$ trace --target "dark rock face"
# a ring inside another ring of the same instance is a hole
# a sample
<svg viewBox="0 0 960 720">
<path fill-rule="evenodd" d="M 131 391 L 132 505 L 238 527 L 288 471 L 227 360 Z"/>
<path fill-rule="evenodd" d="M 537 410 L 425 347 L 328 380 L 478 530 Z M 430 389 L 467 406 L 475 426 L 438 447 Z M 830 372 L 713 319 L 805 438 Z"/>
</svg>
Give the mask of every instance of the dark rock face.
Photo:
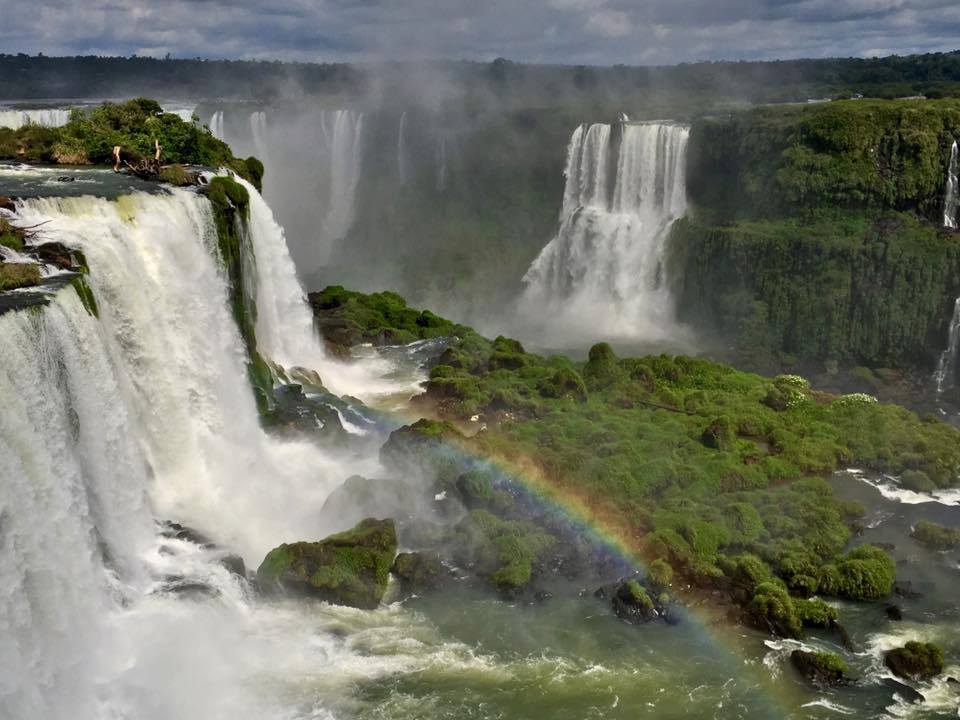
<svg viewBox="0 0 960 720">
<path fill-rule="evenodd" d="M 418 552 L 398 554 L 390 571 L 400 580 L 401 588 L 407 593 L 419 593 L 440 588 L 449 580 L 450 574 L 438 555 Z"/>
<path fill-rule="evenodd" d="M 804 678 L 815 685 L 822 687 L 843 685 L 848 682 L 846 677 L 847 669 L 846 664 L 837 656 L 830 653 L 821 653 L 807 652 L 800 650 L 794 650 L 791 654 L 791 662 Z"/>
<path fill-rule="evenodd" d="M 927 680 L 943 672 L 944 662 L 943 650 L 934 644 L 911 641 L 901 648 L 897 648 L 887 652 L 884 657 L 884 663 L 893 673 L 903 678 L 915 680 Z"/>
<path fill-rule="evenodd" d="M 175 539 L 193 543 L 205 547 L 212 547 L 213 544 L 209 538 L 197 531 L 175 522 L 167 521 L 160 522 L 160 535 L 166 538 Z"/>
<path fill-rule="evenodd" d="M 394 517 L 402 524 L 401 519 L 416 513 L 418 499 L 414 488 L 402 481 L 392 480 L 369 479 L 361 476 L 351 476 L 328 496 L 321 510 L 321 517 L 336 521 L 336 525 L 342 526 L 348 523 L 355 523 L 366 517 Z"/>
<path fill-rule="evenodd" d="M 911 687 L 893 678 L 883 678 L 883 684 L 910 703 L 923 703 L 925 700 L 925 696 Z"/>
<path fill-rule="evenodd" d="M 895 621 L 899 621 L 903 620 L 903 613 L 900 607 L 896 605 L 888 605 L 885 610 L 887 616 L 890 620 Z"/>
<path fill-rule="evenodd" d="M 226 554 L 218 562 L 230 572 L 242 579 L 246 579 L 246 566 L 242 557 L 236 554 Z"/>
<path fill-rule="evenodd" d="M 351 530 L 331 536 L 319 542 L 302 542 L 281 545 L 268 553 L 257 572 L 259 587 L 265 593 L 289 593 L 313 597 L 333 603 L 364 609 L 372 609 L 378 606 L 385 592 L 397 547 L 396 530 L 392 519 L 380 520 L 367 518 Z"/>
<path fill-rule="evenodd" d="M 632 623 L 638 624 L 645 623 L 657 618 L 658 613 L 653 601 L 645 589 L 635 580 L 628 580 L 617 587 L 612 597 L 611 604 L 617 616 Z"/>
</svg>

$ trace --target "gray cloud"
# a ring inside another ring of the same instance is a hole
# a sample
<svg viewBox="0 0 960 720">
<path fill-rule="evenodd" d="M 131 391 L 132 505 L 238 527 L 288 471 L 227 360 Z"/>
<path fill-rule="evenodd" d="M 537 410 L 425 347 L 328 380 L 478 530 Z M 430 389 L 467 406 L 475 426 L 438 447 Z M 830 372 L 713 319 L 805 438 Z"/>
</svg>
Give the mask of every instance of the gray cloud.
<svg viewBox="0 0 960 720">
<path fill-rule="evenodd" d="M 0 0 L 0 48 L 5 52 L 68 54 L 171 55 L 178 57 L 245 58 L 322 61 L 445 58 L 490 59 L 501 56 L 524 61 L 560 63 L 633 64 L 664 64 L 696 60 L 852 56 L 949 50 L 960 47 L 960 4 L 955 0 L 35 0 L 27 6 L 20 0 Z"/>
</svg>

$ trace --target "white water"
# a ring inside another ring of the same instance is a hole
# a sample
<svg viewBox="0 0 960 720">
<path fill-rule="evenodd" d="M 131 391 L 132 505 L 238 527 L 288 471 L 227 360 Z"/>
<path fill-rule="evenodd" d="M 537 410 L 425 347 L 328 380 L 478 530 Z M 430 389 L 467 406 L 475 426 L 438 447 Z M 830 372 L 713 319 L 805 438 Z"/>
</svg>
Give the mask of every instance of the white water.
<svg viewBox="0 0 960 720">
<path fill-rule="evenodd" d="M 48 108 L 24 109 L 0 108 L 0 127 L 5 127 L 15 129 L 31 124 L 46 127 L 61 127 L 69 121 L 70 108 Z"/>
<path fill-rule="evenodd" d="M 960 204 L 960 184 L 958 162 L 958 144 L 955 140 L 952 145 L 944 198 L 944 226 L 955 229 L 958 227 Z"/>
<path fill-rule="evenodd" d="M 329 182 L 325 216 L 322 221 L 321 245 L 315 259 L 321 265 L 327 262 L 333 246 L 344 239 L 353 223 L 355 215 L 355 198 L 362 168 L 364 115 L 350 110 L 322 111 L 320 116 L 321 136 L 325 142 L 319 161 L 329 163 Z"/>
<path fill-rule="evenodd" d="M 599 124 L 581 126 L 574 132 L 568 150 L 566 181 L 560 230 L 526 272 L 522 310 L 532 323 L 548 323 L 567 335 L 586 338 L 628 338 L 655 341 L 675 339 L 677 334 L 670 293 L 664 278 L 665 240 L 672 222 L 686 214 L 686 149 L 690 128 L 674 124 L 645 123 L 614 126 Z M 618 147 L 616 141 L 618 129 L 622 135 Z"/>
<path fill-rule="evenodd" d="M 257 157 L 263 161 L 268 155 L 266 136 L 267 130 L 267 120 L 265 111 L 258 111 L 251 113 L 250 120 L 251 132 Z"/>
<path fill-rule="evenodd" d="M 374 403 L 381 397 L 406 394 L 406 399 L 419 392 L 419 379 L 392 381 L 383 377 L 391 372 L 393 366 L 385 360 L 373 358 L 357 363 L 342 363 L 327 357 L 318 334 L 314 328 L 312 313 L 296 275 L 295 267 L 288 250 L 283 230 L 276 221 L 269 206 L 248 182 L 238 179 L 247 189 L 251 197 L 249 225 L 250 239 L 257 265 L 256 300 L 257 311 L 256 332 L 259 348 L 264 355 L 285 368 L 301 367 L 318 372 L 328 389 L 339 395 L 349 395 Z"/>
<path fill-rule="evenodd" d="M 209 128 L 213 136 L 218 139 L 224 140 L 224 111 L 216 111 L 211 117 L 209 124 Z"/>
<path fill-rule="evenodd" d="M 934 376 L 936 388 L 938 394 L 954 387 L 956 380 L 956 364 L 958 352 L 960 348 L 960 298 L 956 298 L 954 310 L 949 327 L 947 348 L 941 353 Z"/>
</svg>

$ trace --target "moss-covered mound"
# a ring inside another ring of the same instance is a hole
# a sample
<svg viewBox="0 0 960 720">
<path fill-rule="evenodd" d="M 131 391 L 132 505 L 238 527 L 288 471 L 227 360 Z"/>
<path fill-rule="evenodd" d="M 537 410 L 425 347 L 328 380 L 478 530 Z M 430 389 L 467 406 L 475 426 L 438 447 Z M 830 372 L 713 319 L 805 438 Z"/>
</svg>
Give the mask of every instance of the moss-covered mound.
<svg viewBox="0 0 960 720">
<path fill-rule="evenodd" d="M 937 550 L 950 550 L 960 545 L 960 529 L 947 527 L 931 521 L 919 521 L 914 527 L 911 534 L 914 539 L 930 548 Z"/>
<path fill-rule="evenodd" d="M 433 553 L 411 552 L 398 554 L 395 560 L 391 571 L 399 581 L 403 590 L 409 593 L 418 593 L 440 588 L 450 577 L 449 571 L 444 567 L 440 557 Z"/>
<path fill-rule="evenodd" d="M 846 683 L 849 670 L 845 662 L 838 656 L 832 653 L 810 652 L 795 650 L 790 654 L 791 662 L 801 675 L 816 686 L 821 687 L 841 685 Z"/>
<path fill-rule="evenodd" d="M 944 665 L 944 655 L 941 648 L 934 644 L 910 641 L 903 647 L 894 649 L 885 653 L 884 660 L 885 665 L 895 674 L 906 679 L 921 680 L 929 679 L 942 673 Z"/>
<path fill-rule="evenodd" d="M 418 311 L 408 307 L 404 299 L 393 292 L 384 292 L 367 295 L 347 290 L 340 286 L 329 286 L 320 292 L 309 294 L 309 300 L 313 308 L 318 326 L 327 341 L 337 347 L 346 348 L 367 342 L 382 345 L 406 344 L 417 340 L 448 336 L 459 336 L 469 329 L 441 318 L 428 311 Z"/>
<path fill-rule="evenodd" d="M 331 536 L 320 542 L 301 542 L 282 545 L 269 552 L 256 572 L 259 586 L 263 592 L 287 592 L 315 597 L 332 603 L 365 609 L 377 608 L 385 592 L 397 547 L 396 531 L 392 520 L 365 519 L 351 530 Z"/>
<path fill-rule="evenodd" d="M 176 165 L 190 164 L 214 167 L 229 167 L 259 188 L 262 180 L 263 166 L 255 157 L 246 160 L 235 158 L 227 145 L 213 136 L 209 130 L 171 113 L 165 113 L 156 101 L 144 98 L 139 98 L 122 103 L 106 103 L 92 110 L 74 109 L 66 126 L 50 129 L 29 124 L 16 130 L 0 127 L 0 158 L 31 162 L 79 165 L 88 164 L 114 164 L 114 147 L 120 147 L 122 158 L 132 164 L 143 158 L 154 158 L 156 142 L 161 146 L 161 163 Z M 177 184 L 188 184 L 182 169 L 167 169 L 161 180 Z"/>
<path fill-rule="evenodd" d="M 10 290 L 36 286 L 39 282 L 41 276 L 39 266 L 31 263 L 6 263 L 0 262 L 0 292 Z"/>
</svg>

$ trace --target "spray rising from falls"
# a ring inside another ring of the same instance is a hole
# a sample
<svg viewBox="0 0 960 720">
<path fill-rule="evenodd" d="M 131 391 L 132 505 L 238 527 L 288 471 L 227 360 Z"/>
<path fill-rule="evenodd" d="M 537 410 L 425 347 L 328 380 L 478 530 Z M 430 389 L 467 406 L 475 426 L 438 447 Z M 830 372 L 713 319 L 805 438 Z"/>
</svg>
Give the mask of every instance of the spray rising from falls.
<svg viewBox="0 0 960 720">
<path fill-rule="evenodd" d="M 580 126 L 574 133 L 568 149 L 565 190 L 560 230 L 530 267 L 524 279 L 527 286 L 521 305 L 533 324 L 553 317 L 564 332 L 587 338 L 608 337 L 659 341 L 672 339 L 676 332 L 671 301 L 664 275 L 664 246 L 670 225 L 686 213 L 685 163 L 689 128 L 681 125 L 652 123 L 630 124 L 613 125 L 597 124 Z"/>
<path fill-rule="evenodd" d="M 944 198 L 944 226 L 949 228 L 956 229 L 960 220 L 960 183 L 958 163 L 958 144 L 955 140 L 952 145 Z"/>
</svg>

